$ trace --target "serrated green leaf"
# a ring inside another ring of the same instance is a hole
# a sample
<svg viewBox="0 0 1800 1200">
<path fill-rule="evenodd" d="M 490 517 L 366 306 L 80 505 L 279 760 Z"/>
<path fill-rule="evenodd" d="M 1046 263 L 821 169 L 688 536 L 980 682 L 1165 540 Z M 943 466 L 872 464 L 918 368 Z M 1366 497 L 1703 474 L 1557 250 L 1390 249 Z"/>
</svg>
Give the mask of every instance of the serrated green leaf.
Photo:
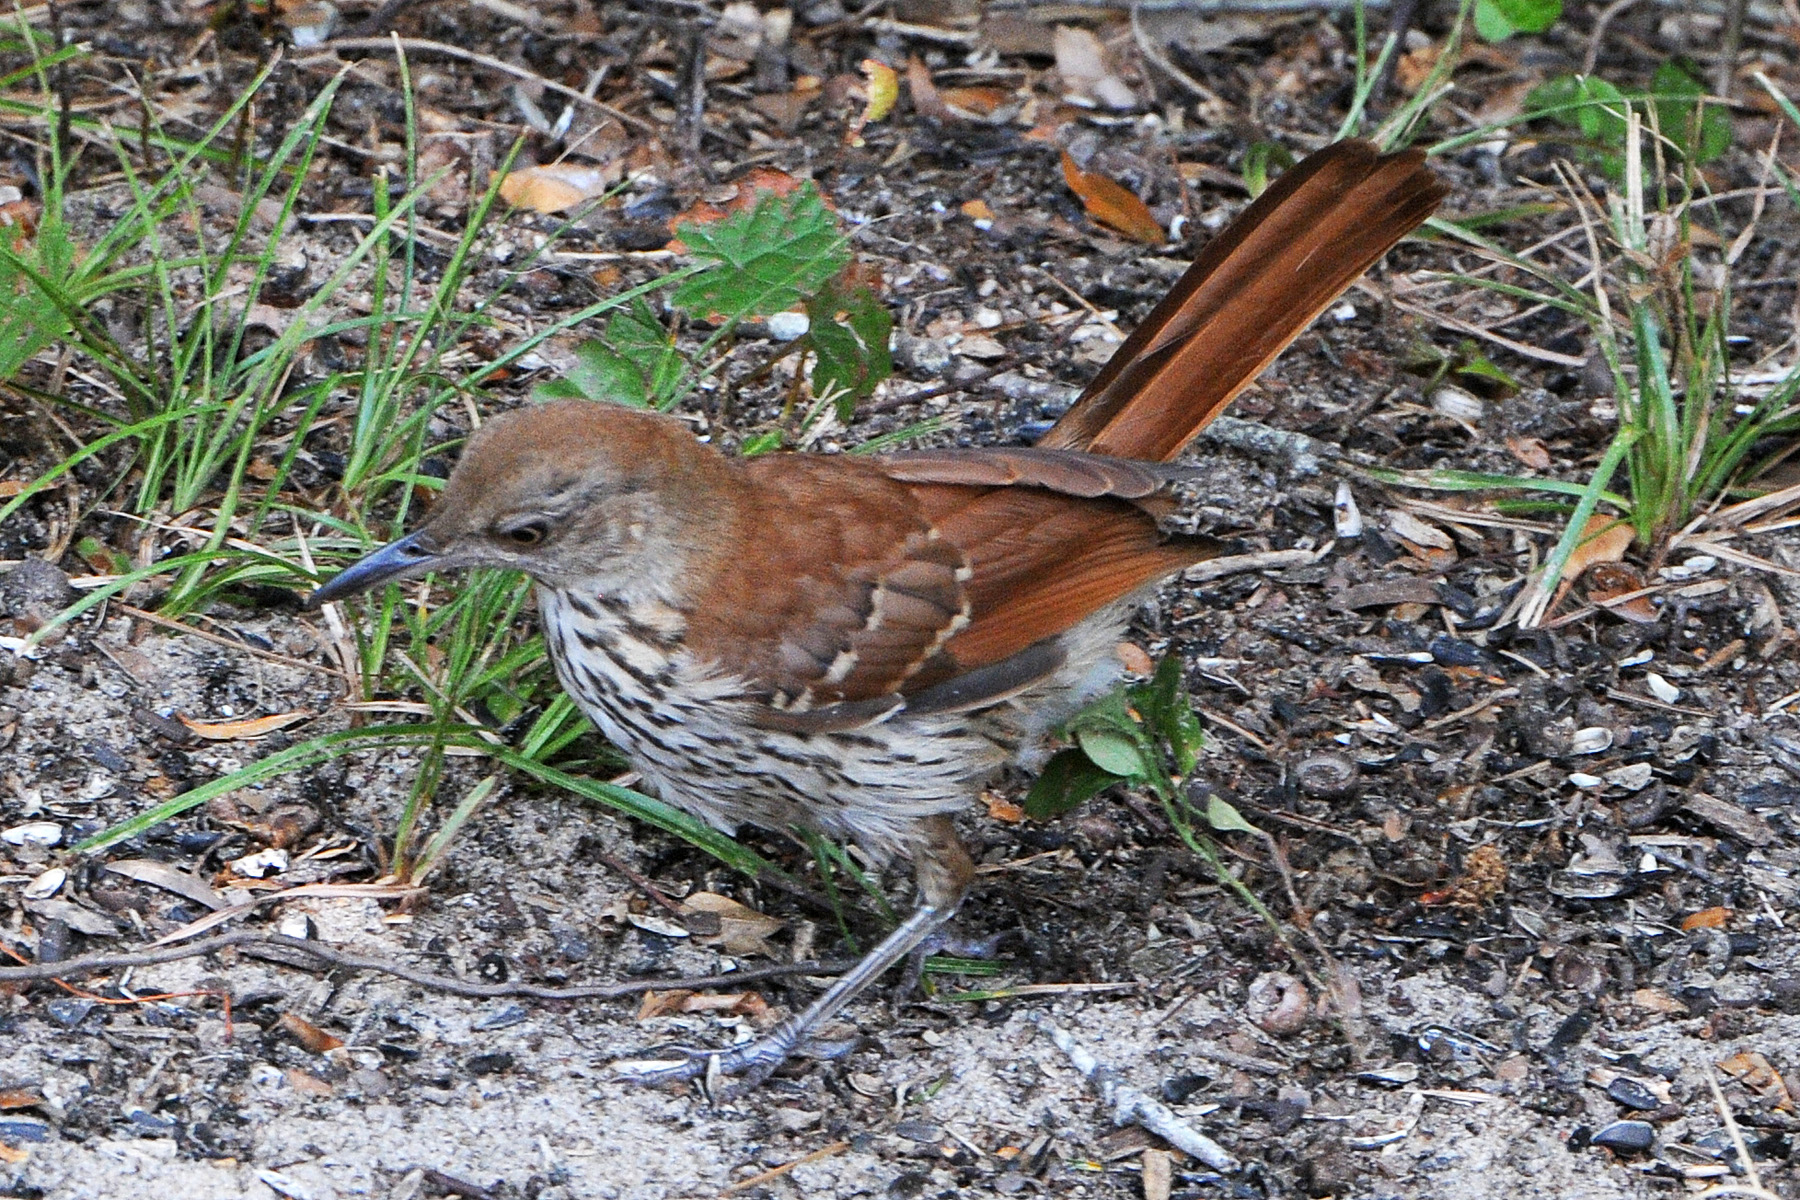
<svg viewBox="0 0 1800 1200">
<path fill-rule="evenodd" d="M 1149 775 L 1154 768 L 1147 749 L 1141 739 L 1112 729 L 1086 725 L 1076 731 L 1076 741 L 1081 750 L 1099 768 L 1118 776 L 1139 780 Z"/>
<path fill-rule="evenodd" d="M 1215 793 L 1208 795 L 1205 817 L 1210 827 L 1219 832 L 1238 832 L 1255 834 L 1260 832 L 1252 825 L 1230 804 Z"/>
<path fill-rule="evenodd" d="M 1026 795 L 1023 806 L 1028 816 L 1041 820 L 1069 811 L 1115 783 L 1127 782 L 1123 777 L 1106 771 L 1095 765 L 1084 752 L 1077 750 L 1063 750 L 1052 757 Z"/>
<path fill-rule="evenodd" d="M 870 287 L 860 286 L 846 292 L 836 280 L 821 291 L 808 305 L 810 339 L 817 357 L 812 379 L 814 393 L 822 397 L 829 392 L 842 392 L 837 405 L 839 420 L 849 421 L 856 403 L 869 397 L 877 385 L 893 373 L 889 341 L 892 325 L 891 315 Z"/>
<path fill-rule="evenodd" d="M 646 304 L 640 299 L 612 314 L 602 338 L 587 341 L 575 348 L 576 362 L 564 379 L 545 382 L 533 390 L 535 399 L 584 398 L 642 407 L 661 406 L 672 399 L 686 365 L 673 339 Z"/>
<path fill-rule="evenodd" d="M 1473 17 L 1477 33 L 1486 41 L 1499 42 L 1516 33 L 1536 33 L 1545 31 L 1562 15 L 1562 0 L 1477 0 Z"/>
<path fill-rule="evenodd" d="M 813 184 L 808 183 L 785 198 L 766 193 L 753 208 L 710 223 L 685 222 L 675 229 L 694 257 L 714 264 L 683 282 L 670 298 L 673 306 L 692 315 L 729 322 L 782 312 L 804 301 L 837 275 L 849 261 L 847 241 Z"/>
</svg>

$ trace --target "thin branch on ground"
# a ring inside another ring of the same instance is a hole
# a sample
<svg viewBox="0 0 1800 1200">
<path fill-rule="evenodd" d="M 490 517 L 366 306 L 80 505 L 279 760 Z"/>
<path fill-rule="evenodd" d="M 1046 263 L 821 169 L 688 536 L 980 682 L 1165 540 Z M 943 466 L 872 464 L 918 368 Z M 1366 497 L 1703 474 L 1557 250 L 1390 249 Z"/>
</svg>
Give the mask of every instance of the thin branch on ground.
<svg viewBox="0 0 1800 1200">
<path fill-rule="evenodd" d="M 650 990 L 734 988 L 753 983 L 798 976 L 839 974 L 855 964 L 848 960 L 812 960 L 695 977 L 633 979 L 610 984 L 557 987 L 525 983 L 477 983 L 376 957 L 333 949 L 316 942 L 273 934 L 242 931 L 179 946 L 125 953 L 92 955 L 16 968 L 0 968 L 0 985 L 62 980 L 67 977 L 162 964 L 232 949 L 260 958 L 302 968 L 317 965 L 339 969 L 375 971 L 444 993 L 470 998 L 522 997 L 552 1000 L 606 1000 L 628 998 Z"/>
</svg>

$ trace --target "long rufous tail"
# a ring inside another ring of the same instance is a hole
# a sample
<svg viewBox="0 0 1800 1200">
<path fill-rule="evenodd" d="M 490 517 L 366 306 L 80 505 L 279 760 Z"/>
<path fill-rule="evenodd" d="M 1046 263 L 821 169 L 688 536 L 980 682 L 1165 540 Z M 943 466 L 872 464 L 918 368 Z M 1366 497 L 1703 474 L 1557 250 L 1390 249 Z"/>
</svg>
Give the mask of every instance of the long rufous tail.
<svg viewBox="0 0 1800 1200">
<path fill-rule="evenodd" d="M 1283 174 L 1229 226 L 1210 241 L 1178 283 L 1123 344 L 1073 406 L 1037 444 L 1044 448 L 1081 450 L 1119 457 L 1164 461 L 1171 459 L 1362 273 L 1431 214 L 1449 190 L 1416 149 L 1382 155 L 1369 141 L 1345 140 L 1316 152 Z"/>
</svg>

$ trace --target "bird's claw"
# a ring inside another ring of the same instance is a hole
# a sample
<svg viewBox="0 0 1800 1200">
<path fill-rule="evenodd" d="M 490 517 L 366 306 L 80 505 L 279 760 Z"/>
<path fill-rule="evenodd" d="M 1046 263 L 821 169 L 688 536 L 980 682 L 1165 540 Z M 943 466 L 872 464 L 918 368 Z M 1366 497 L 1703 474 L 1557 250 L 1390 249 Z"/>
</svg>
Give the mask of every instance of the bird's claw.
<svg viewBox="0 0 1800 1200">
<path fill-rule="evenodd" d="M 768 1035 L 729 1049 L 676 1049 L 679 1058 L 615 1061 L 612 1069 L 629 1083 L 651 1086 L 702 1079 L 707 1094 L 720 1101 L 732 1100 L 766 1081 L 803 1043 L 814 1046 L 797 1031 L 778 1029 Z M 855 1038 L 843 1043 L 830 1042 L 819 1048 L 825 1057 L 837 1057 L 855 1046 Z"/>
</svg>

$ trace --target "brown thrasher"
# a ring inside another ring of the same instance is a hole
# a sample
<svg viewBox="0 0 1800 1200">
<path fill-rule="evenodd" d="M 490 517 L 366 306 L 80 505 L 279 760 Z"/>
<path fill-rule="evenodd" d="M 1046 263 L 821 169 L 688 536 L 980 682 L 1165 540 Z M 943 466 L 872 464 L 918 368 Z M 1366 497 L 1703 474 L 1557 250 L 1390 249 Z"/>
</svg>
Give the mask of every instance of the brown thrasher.
<svg viewBox="0 0 1800 1200">
<path fill-rule="evenodd" d="M 542 404 L 496 417 L 475 433 L 424 526 L 347 568 L 313 595 L 315 605 L 428 571 L 477 567 L 521 569 L 536 581 L 541 619 L 560 682 L 662 798 L 720 827 L 804 828 L 853 839 L 877 854 L 912 858 L 921 897 L 915 912 L 804 1011 L 753 1043 L 639 1074 L 646 1079 L 690 1078 L 712 1069 L 762 1079 L 818 1026 L 931 935 L 958 909 L 974 871 L 951 818 L 1007 760 L 1039 761 L 1046 732 L 1117 676 L 1115 650 L 1135 601 L 1167 576 L 1220 550 L 1210 538 L 1163 536 L 1156 517 L 1163 488 L 1181 473 L 1164 464 L 1364 270 L 1429 216 L 1448 190 L 1417 151 L 1381 155 L 1369 142 L 1343 141 L 1315 153 L 1282 176 L 1217 238 L 1035 448 L 933 450 L 868 458 L 793 454 L 730 459 L 665 415 L 583 400 Z"/>
</svg>

